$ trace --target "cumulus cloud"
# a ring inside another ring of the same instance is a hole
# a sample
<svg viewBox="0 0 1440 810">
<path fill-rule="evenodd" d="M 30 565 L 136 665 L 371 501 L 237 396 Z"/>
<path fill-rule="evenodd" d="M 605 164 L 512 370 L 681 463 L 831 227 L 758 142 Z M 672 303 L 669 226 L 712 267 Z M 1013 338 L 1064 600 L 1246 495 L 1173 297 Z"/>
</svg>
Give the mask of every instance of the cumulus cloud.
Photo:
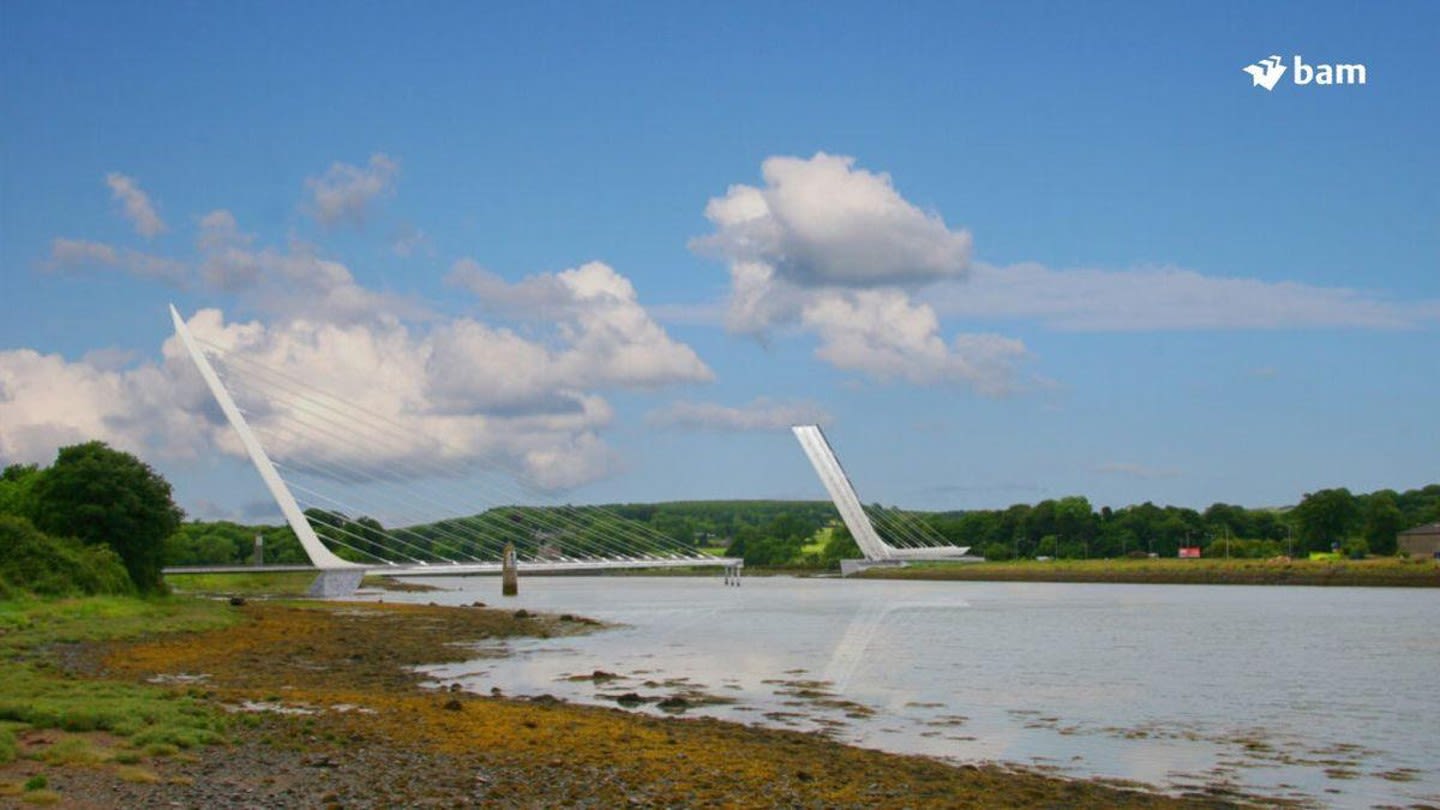
<svg viewBox="0 0 1440 810">
<path fill-rule="evenodd" d="M 227 322 L 218 310 L 202 310 L 187 321 L 191 332 L 218 357 L 217 364 L 247 417 L 278 458 L 309 460 L 363 475 L 419 475 L 439 463 L 500 466 L 545 489 L 570 487 L 611 473 L 619 462 L 601 435 L 614 416 L 603 392 L 709 380 L 713 374 L 689 347 L 670 338 L 640 306 L 630 281 L 599 262 L 547 276 L 567 294 L 563 312 L 543 335 L 528 336 L 471 318 L 425 319 L 421 329 L 397 313 L 386 298 L 359 285 L 342 265 L 299 253 L 244 250 L 229 240 L 211 249 L 240 250 L 260 265 L 257 301 L 299 284 L 313 302 L 272 310 L 268 321 Z M 165 362 L 125 369 L 126 357 L 108 351 L 74 362 L 25 350 L 0 353 L 0 460 L 44 461 L 61 445 L 96 437 L 126 449 L 179 457 L 215 448 L 239 457 L 244 451 L 221 418 L 176 338 L 164 344 Z M 366 430 L 367 420 L 377 419 L 397 430 Z M 332 409 L 349 410 L 350 419 L 335 419 Z"/>
<path fill-rule="evenodd" d="M 630 281 L 601 261 L 553 274 L 532 275 L 513 284 L 479 269 L 473 262 L 460 262 L 450 279 L 472 291 L 489 307 L 501 307 L 509 316 L 553 322 L 558 347 L 525 339 L 514 332 L 463 318 L 436 332 L 435 354 L 443 360 L 456 356 L 479 357 L 478 365 L 447 362 L 456 369 L 437 385 L 448 401 L 498 398 L 497 404 L 527 404 L 568 389 L 613 386 L 645 388 L 684 382 L 707 382 L 715 376 L 692 348 L 671 338 L 640 304 Z M 501 383 L 493 366 L 503 361 L 510 371 Z"/>
<path fill-rule="evenodd" d="M 176 287 L 185 286 L 189 276 L 189 268 L 184 262 L 93 241 L 57 238 L 52 240 L 50 257 L 44 268 L 52 272 L 71 273 L 99 270 L 118 270 L 143 279 L 161 282 Z"/>
<path fill-rule="evenodd" d="M 219 310 L 203 310 L 188 319 L 190 331 L 218 356 L 217 364 L 251 422 L 278 456 L 327 461 L 356 474 L 411 475 L 402 468 L 433 469 L 431 462 L 499 465 L 545 488 L 569 487 L 606 475 L 620 464 L 602 436 L 614 417 L 607 393 L 710 381 L 714 373 L 689 346 L 672 338 L 642 305 L 630 279 L 600 261 L 510 282 L 487 273 L 472 261 L 457 262 L 451 281 L 474 292 L 482 310 L 499 317 L 443 317 L 416 300 L 365 287 L 345 264 L 296 239 L 280 247 L 259 244 L 229 210 L 217 209 L 195 219 L 194 261 L 182 262 L 90 241 L 56 238 L 45 266 L 48 271 L 118 270 L 179 285 L 193 276 L 206 290 L 232 293 L 260 318 L 228 322 Z M 140 362 L 120 351 L 95 352 L 77 361 L 24 349 L 0 353 L 0 460 L 46 461 L 62 444 L 96 438 L 133 451 L 172 457 L 216 450 L 244 454 L 177 338 L 163 344 L 163 362 Z M 326 222 L 360 221 L 369 202 L 389 189 L 396 171 L 394 161 L 376 154 L 365 169 L 340 164 L 310 182 L 317 216 Z M 344 430 L 323 422 L 321 402 L 365 414 Z M 401 438 L 362 428 L 367 418 L 400 427 Z"/>
<path fill-rule="evenodd" d="M 926 294 L 937 310 L 945 315 L 996 319 L 1015 318 L 1038 319 L 1052 328 L 1069 331 L 1130 331 L 1325 328 L 1401 329 L 1440 322 L 1440 300 L 1398 301 L 1370 292 L 1297 283 L 1208 276 L 1190 270 L 1168 267 L 1121 271 L 1088 269 L 1055 270 L 1032 262 L 1002 267 L 977 263 L 966 285 L 937 287 Z"/>
<path fill-rule="evenodd" d="M 613 410 L 598 391 L 640 384 L 631 370 L 618 371 L 601 356 L 583 376 L 569 373 L 585 363 L 584 349 L 572 341 L 559 350 L 464 317 L 418 333 L 400 321 L 343 324 L 300 319 L 278 323 L 225 323 L 218 310 L 206 310 L 191 318 L 190 327 L 198 339 L 219 351 L 237 397 L 257 430 L 268 435 L 287 457 L 319 460 L 341 469 L 402 474 L 434 469 L 437 463 L 460 465 L 481 462 L 503 465 L 545 488 L 569 487 L 601 476 L 613 469 L 617 460 L 598 434 L 613 420 Z M 355 435 L 375 416 L 380 430 Z M 645 383 L 664 383 L 663 374 Z"/>
<path fill-rule="evenodd" d="M 857 168 L 853 158 L 820 153 L 809 159 L 773 156 L 761 165 L 765 186 L 733 185 L 724 196 L 711 199 L 705 211 L 716 232 L 692 241 L 692 250 L 727 260 L 731 281 L 725 323 L 729 330 L 763 337 L 776 328 L 797 327 L 820 338 L 816 356 L 834 366 L 881 380 L 926 384 L 961 383 L 990 396 L 1015 390 L 1016 364 L 1028 354 L 1020 341 L 995 335 L 959 335 L 947 341 L 934 308 L 914 300 L 915 291 L 924 285 L 961 279 L 971 266 L 971 234 L 948 227 L 939 215 L 923 211 L 897 193 L 889 176 Z"/>
<path fill-rule="evenodd" d="M 197 247 L 202 250 L 214 250 L 237 246 L 248 246 L 253 242 L 254 236 L 241 231 L 236 218 L 229 210 L 217 209 L 206 214 L 198 219 L 198 234 L 196 242 Z"/>
<path fill-rule="evenodd" d="M 161 364 L 146 364 L 130 369 L 115 366 L 113 358 L 93 357 L 73 363 L 57 354 L 42 354 L 29 349 L 0 351 L 0 462 L 49 463 L 60 446 L 98 439 L 138 455 L 153 452 L 169 457 L 191 457 L 207 443 L 207 409 L 195 390 L 174 385 L 175 356 Z"/>
<path fill-rule="evenodd" d="M 255 307 L 278 317 L 306 317 L 341 322 L 375 319 L 429 317 L 428 309 L 414 300 L 402 296 L 370 290 L 359 284 L 347 265 L 321 255 L 314 245 L 293 239 L 281 250 L 269 247 L 253 247 L 254 236 L 243 231 L 231 212 L 217 209 L 201 218 L 196 243 L 199 254 L 199 278 L 208 289 L 241 295 Z"/>
<path fill-rule="evenodd" d="M 898 379 L 919 384 L 966 382 L 985 395 L 1000 396 L 1015 390 L 1015 365 L 1028 355 L 1022 341 L 993 334 L 960 334 L 948 343 L 940 334 L 939 320 L 929 306 L 912 302 L 906 294 L 897 290 L 882 289 L 828 294 L 815 297 L 805 305 L 801 321 L 819 336 L 821 343 L 816 355 L 839 368 L 862 372 L 881 380 Z"/>
<path fill-rule="evenodd" d="M 115 200 L 121 203 L 124 215 L 131 223 L 137 233 L 149 239 L 165 231 L 168 227 L 156 212 L 150 198 L 139 186 L 134 179 L 117 172 L 112 172 L 106 175 L 106 183 L 110 189 Z"/>
<path fill-rule="evenodd" d="M 553 273 L 535 274 L 513 283 L 485 269 L 472 259 L 466 258 L 456 261 L 446 279 L 446 283 L 468 290 L 482 307 L 491 313 L 510 319 L 546 318 L 553 313 L 563 314 L 574 301 L 573 292 Z"/>
<path fill-rule="evenodd" d="M 335 162 L 323 175 L 306 179 L 306 186 L 310 192 L 309 209 L 318 222 L 326 226 L 342 224 L 364 225 L 371 203 L 392 190 L 399 170 L 398 163 L 382 153 L 374 153 L 364 167 Z"/>
<path fill-rule="evenodd" d="M 766 431 L 782 430 L 797 424 L 829 424 L 831 416 L 816 404 L 805 402 L 782 402 L 760 397 L 745 405 L 736 407 L 707 402 L 677 401 L 647 414 L 647 423 L 656 427 L 731 432 Z"/>
<path fill-rule="evenodd" d="M 821 153 L 811 158 L 771 157 L 762 163 L 763 188 L 734 184 L 724 197 L 712 199 L 704 210 L 717 232 L 693 241 L 694 249 L 722 257 L 733 263 L 754 262 L 768 265 L 783 279 L 804 285 L 840 285 L 911 284 L 960 276 L 969 264 L 972 240 L 968 232 L 950 230 L 938 215 L 920 210 L 897 193 L 888 174 L 856 169 L 853 158 Z"/>
</svg>

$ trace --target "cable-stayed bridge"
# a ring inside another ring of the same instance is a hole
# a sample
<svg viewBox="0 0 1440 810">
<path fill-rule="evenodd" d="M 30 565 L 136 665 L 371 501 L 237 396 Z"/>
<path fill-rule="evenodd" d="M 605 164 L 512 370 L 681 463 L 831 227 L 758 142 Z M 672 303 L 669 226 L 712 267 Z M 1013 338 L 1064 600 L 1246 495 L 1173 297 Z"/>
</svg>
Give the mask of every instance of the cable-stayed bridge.
<svg viewBox="0 0 1440 810">
<path fill-rule="evenodd" d="M 365 572 L 417 576 L 500 573 L 508 546 L 520 572 L 598 571 L 630 568 L 721 567 L 737 577 L 743 561 L 701 553 L 691 544 L 600 507 L 544 504 L 545 498 L 513 480 L 506 472 L 457 453 L 454 448 L 398 421 L 318 388 L 245 352 L 229 350 L 194 336 L 172 305 L 173 328 L 314 568 L 335 574 L 335 591 L 353 588 Z M 862 505 L 821 430 L 813 425 L 793 429 L 867 561 L 876 564 L 963 556 L 968 549 L 946 546 L 914 514 Z"/>
<path fill-rule="evenodd" d="M 336 589 L 370 571 L 399 577 L 499 573 L 507 546 L 514 549 L 516 566 L 521 572 L 553 572 L 675 567 L 720 566 L 738 574 L 741 560 L 704 554 L 685 543 L 602 508 L 550 505 L 497 468 L 458 458 L 451 447 L 247 355 L 196 338 L 172 305 L 175 331 L 314 568 L 329 572 L 345 572 L 351 576 L 337 577 Z"/>
</svg>

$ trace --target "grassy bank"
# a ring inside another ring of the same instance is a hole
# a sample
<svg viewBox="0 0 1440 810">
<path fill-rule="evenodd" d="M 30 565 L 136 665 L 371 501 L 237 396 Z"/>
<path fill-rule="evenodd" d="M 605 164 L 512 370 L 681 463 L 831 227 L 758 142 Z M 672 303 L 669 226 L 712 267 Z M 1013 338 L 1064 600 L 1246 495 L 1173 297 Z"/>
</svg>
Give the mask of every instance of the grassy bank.
<svg viewBox="0 0 1440 810">
<path fill-rule="evenodd" d="M 847 747 L 815 735 L 755 729 L 711 720 L 668 720 L 547 700 L 523 700 L 421 689 L 413 666 L 476 658 L 475 644 L 516 634 L 542 636 L 593 631 L 593 623 L 569 617 L 538 617 L 496 610 L 369 604 L 254 602 L 239 606 L 216 600 L 174 599 L 10 603 L 0 607 L 5 670 L 26 672 L 1 684 L 0 793 L 59 806 L 224 806 L 241 794 L 250 805 L 321 806 L 532 806 L 1119 807 L 1226 807 L 1225 794 L 1174 799 L 1094 781 L 1068 780 L 992 765 L 965 767 Z"/>
<path fill-rule="evenodd" d="M 177 594 L 207 596 L 304 597 L 319 574 L 315 571 L 291 572 L 219 573 L 195 574 L 168 574 L 164 579 Z M 419 580 L 366 575 L 360 587 L 396 591 L 429 591 L 438 589 Z"/>
<path fill-rule="evenodd" d="M 31 803 L 54 803 L 63 797 L 51 788 L 50 770 L 107 767 L 116 773 L 129 772 L 151 758 L 164 757 L 226 740 L 226 717 L 201 697 L 168 687 L 130 680 L 93 677 L 92 658 L 85 652 L 122 640 L 189 632 L 214 631 L 233 626 L 239 619 L 219 603 L 169 598 L 92 597 L 47 601 L 25 600 L 0 602 L 0 666 L 5 674 L 0 684 L 0 795 L 16 795 Z M 3 774 L 23 774 L 25 779 L 5 779 Z"/>
<path fill-rule="evenodd" d="M 1382 559 L 1329 562 L 1303 560 L 1179 559 L 1140 559 L 989 562 L 964 564 L 952 563 L 916 563 L 904 568 L 871 569 L 862 575 L 870 578 L 983 581 L 1084 582 L 1119 583 L 1421 587 L 1440 587 L 1440 563 L 1430 560 Z"/>
</svg>

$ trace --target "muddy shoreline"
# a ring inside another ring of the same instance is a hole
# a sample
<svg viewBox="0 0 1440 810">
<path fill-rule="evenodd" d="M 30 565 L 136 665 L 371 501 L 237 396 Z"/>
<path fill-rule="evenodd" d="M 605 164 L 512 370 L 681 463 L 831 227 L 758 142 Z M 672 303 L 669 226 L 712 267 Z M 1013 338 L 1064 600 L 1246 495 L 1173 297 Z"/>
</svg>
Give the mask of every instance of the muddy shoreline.
<svg viewBox="0 0 1440 810">
<path fill-rule="evenodd" d="M 228 714 L 226 742 L 144 759 L 142 779 L 104 762 L 58 770 L 26 755 L 0 769 L 0 782 L 16 783 L 44 770 L 63 807 L 165 806 L 198 807 L 754 807 L 1232 807 L 1244 799 L 1219 788 L 1183 797 L 1159 796 L 1136 786 L 1059 778 L 999 765 L 964 766 L 849 747 L 815 734 L 759 729 L 717 720 L 655 718 L 618 709 L 572 705 L 547 697 L 524 700 L 424 688 L 414 666 L 472 659 L 477 645 L 511 636 L 553 636 L 594 631 L 595 624 L 579 617 L 540 616 L 491 609 L 348 603 L 291 604 L 253 601 L 233 608 L 241 620 L 224 629 L 86 646 L 68 652 L 68 676 L 160 684 Z M 67 732 L 28 729 L 19 736 L 25 751 L 42 751 Z"/>
</svg>

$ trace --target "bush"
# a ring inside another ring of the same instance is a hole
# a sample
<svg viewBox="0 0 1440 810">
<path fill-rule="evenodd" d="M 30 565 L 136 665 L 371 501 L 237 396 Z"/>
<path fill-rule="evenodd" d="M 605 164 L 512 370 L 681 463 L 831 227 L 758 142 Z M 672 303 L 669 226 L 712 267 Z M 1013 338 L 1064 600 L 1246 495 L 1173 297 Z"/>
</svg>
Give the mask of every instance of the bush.
<svg viewBox="0 0 1440 810">
<path fill-rule="evenodd" d="M 1205 558 L 1226 558 L 1228 544 L 1228 557 L 1243 559 L 1268 559 L 1283 555 L 1283 550 L 1280 544 L 1271 540 L 1252 540 L 1232 538 L 1214 540 L 1202 551 Z"/>
<path fill-rule="evenodd" d="M 134 586 L 118 555 L 107 546 L 87 546 L 73 539 L 51 537 L 37 530 L 26 518 L 0 514 L 0 597 L 11 598 L 23 593 L 45 596 L 60 596 L 133 593 Z"/>
<path fill-rule="evenodd" d="M 1370 554 L 1370 547 L 1368 542 L 1362 538 L 1355 538 L 1344 543 L 1341 549 L 1342 554 L 1349 559 L 1363 560 Z"/>
<path fill-rule="evenodd" d="M 984 546 L 981 550 L 981 555 L 988 561 L 1007 561 L 1014 558 L 1013 550 L 1012 546 L 1002 543 L 991 543 Z"/>
</svg>

